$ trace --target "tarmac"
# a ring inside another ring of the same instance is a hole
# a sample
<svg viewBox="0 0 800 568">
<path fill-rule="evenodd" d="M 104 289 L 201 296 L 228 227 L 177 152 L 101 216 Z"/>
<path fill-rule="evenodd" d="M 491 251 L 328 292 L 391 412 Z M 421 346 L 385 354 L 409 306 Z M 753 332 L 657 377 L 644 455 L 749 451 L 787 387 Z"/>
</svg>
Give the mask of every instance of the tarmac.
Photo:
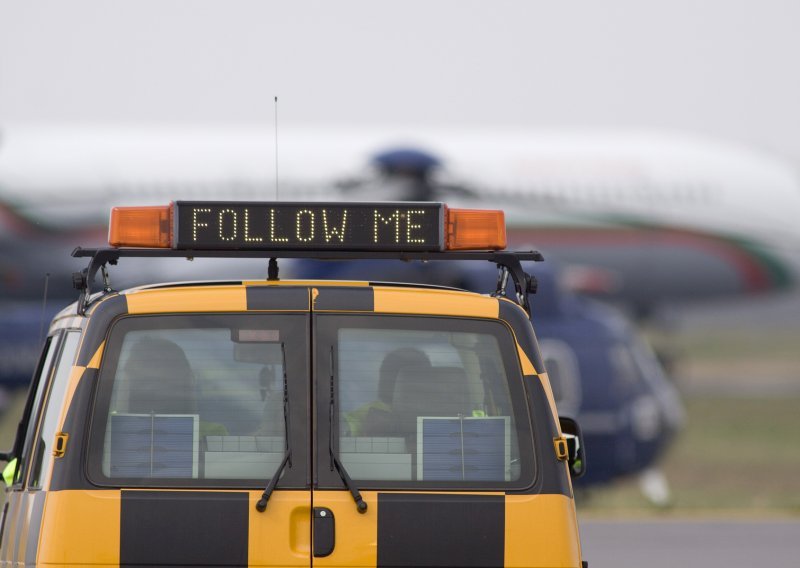
<svg viewBox="0 0 800 568">
<path fill-rule="evenodd" d="M 584 559 L 590 568 L 748 568 L 774 566 L 800 566 L 800 520 L 686 520 L 592 520 L 581 521 L 580 526 Z"/>
</svg>

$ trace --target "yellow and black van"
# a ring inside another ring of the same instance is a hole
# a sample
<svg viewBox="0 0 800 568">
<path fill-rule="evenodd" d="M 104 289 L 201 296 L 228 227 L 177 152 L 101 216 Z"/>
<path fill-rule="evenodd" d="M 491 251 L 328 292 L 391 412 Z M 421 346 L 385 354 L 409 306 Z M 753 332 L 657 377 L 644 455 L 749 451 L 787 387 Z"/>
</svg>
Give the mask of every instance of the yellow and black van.
<svg viewBox="0 0 800 568">
<path fill-rule="evenodd" d="M 449 209 L 441 203 L 304 203 L 176 202 L 166 207 L 113 209 L 109 248 L 74 252 L 90 259 L 88 268 L 75 276 L 81 299 L 53 319 L 37 369 L 5 476 L 8 485 L 0 535 L 0 566 L 57 566 L 580 567 L 582 562 L 571 480 L 585 465 L 577 424 L 559 417 L 526 308 L 530 280 L 519 261 L 540 259 L 538 253 L 507 253 L 502 212 Z M 500 277 L 493 296 L 417 285 L 278 280 L 276 258 L 367 258 L 484 260 L 498 264 Z M 165 257 L 244 256 L 271 259 L 267 280 L 156 285 L 119 292 L 91 290 L 96 273 L 126 256 Z M 509 277 L 514 284 L 513 301 L 504 295 Z"/>
</svg>

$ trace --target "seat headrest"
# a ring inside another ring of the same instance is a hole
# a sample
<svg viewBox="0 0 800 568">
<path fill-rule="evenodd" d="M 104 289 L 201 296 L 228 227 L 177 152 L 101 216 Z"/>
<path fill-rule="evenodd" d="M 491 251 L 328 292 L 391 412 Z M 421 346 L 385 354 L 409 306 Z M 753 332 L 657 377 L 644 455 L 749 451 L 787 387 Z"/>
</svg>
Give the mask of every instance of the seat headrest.
<svg viewBox="0 0 800 568">
<path fill-rule="evenodd" d="M 180 346 L 169 340 L 154 338 L 142 338 L 133 345 L 124 367 L 129 388 L 128 412 L 137 413 L 178 414 L 187 413 L 194 413 L 196 408 L 193 373 L 187 358 Z"/>
<path fill-rule="evenodd" d="M 417 416 L 444 416 L 471 415 L 472 410 L 470 402 L 469 388 L 464 370 L 457 367 L 431 367 L 424 372 L 419 372 L 413 369 L 402 369 L 398 375 L 395 386 L 393 406 L 400 412 L 406 412 L 413 413 Z"/>
</svg>

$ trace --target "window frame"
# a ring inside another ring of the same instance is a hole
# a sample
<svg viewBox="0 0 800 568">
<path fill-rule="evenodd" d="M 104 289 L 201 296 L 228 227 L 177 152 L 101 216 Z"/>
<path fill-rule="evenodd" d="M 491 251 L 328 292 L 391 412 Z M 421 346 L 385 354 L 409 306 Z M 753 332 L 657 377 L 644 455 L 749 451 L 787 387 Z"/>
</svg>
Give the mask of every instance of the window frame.
<svg viewBox="0 0 800 568">
<path fill-rule="evenodd" d="M 46 337 L 28 393 L 28 397 L 23 415 L 19 424 L 21 430 L 17 435 L 14 451 L 18 460 L 12 490 L 23 490 L 28 488 L 28 475 L 31 467 L 32 449 L 40 427 L 43 409 L 46 405 L 53 373 L 60 356 L 63 332 L 61 330 Z M 16 447 L 17 442 L 21 447 Z"/>
<path fill-rule="evenodd" d="M 518 355 L 516 340 L 512 329 L 502 320 L 450 316 L 378 314 L 366 313 L 329 313 L 314 313 L 315 384 L 313 388 L 316 402 L 316 468 L 315 487 L 322 489 L 340 489 L 344 487 L 341 478 L 329 466 L 329 449 L 330 429 L 329 425 L 331 352 L 338 354 L 338 331 L 343 328 L 370 329 L 415 329 L 489 334 L 496 338 L 504 368 L 519 448 L 520 474 L 519 479 L 506 482 L 492 481 L 443 481 L 353 480 L 360 489 L 375 490 L 448 491 L 471 491 L 502 492 L 528 489 L 536 483 L 538 472 L 535 456 L 536 449 L 533 421 Z M 341 414 L 338 400 L 340 389 L 338 378 L 338 362 L 334 360 L 334 451 L 339 455 Z M 412 461 L 412 469 L 417 468 Z"/>
<path fill-rule="evenodd" d="M 215 312 L 211 313 L 195 313 L 128 315 L 115 320 L 106 334 L 106 345 L 98 374 L 98 383 L 90 406 L 88 440 L 85 465 L 87 478 L 93 485 L 110 488 L 175 489 L 218 489 L 222 488 L 249 489 L 263 489 L 271 478 L 267 476 L 249 479 L 144 477 L 140 478 L 108 477 L 103 473 L 103 451 L 114 380 L 118 366 L 125 334 L 129 331 L 175 329 L 206 329 L 211 328 L 230 329 L 237 325 L 236 320 L 242 321 L 248 319 L 263 322 L 265 317 L 273 320 L 267 326 L 280 328 L 283 341 L 301 340 L 301 349 L 285 349 L 289 396 L 289 439 L 292 450 L 292 464 L 285 469 L 280 481 L 281 488 L 305 488 L 309 486 L 308 453 L 300 450 L 308 446 L 308 421 L 307 414 L 309 362 L 309 312 Z M 287 323 L 272 323 L 276 320 Z M 158 322 L 166 322 L 161 327 Z"/>
</svg>

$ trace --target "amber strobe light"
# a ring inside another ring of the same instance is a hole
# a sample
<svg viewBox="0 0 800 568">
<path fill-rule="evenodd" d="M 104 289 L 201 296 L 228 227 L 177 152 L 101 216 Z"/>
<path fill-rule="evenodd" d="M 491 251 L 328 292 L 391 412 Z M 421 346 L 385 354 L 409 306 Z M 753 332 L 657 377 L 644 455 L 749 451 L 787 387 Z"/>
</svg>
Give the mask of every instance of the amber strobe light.
<svg viewBox="0 0 800 568">
<path fill-rule="evenodd" d="M 109 226 L 109 242 L 110 246 L 168 248 L 172 246 L 172 221 L 173 209 L 172 205 L 164 206 L 118 207 L 112 208 Z"/>
<path fill-rule="evenodd" d="M 446 248 L 450 250 L 501 250 L 506 248 L 506 231 L 503 210 L 495 210 L 452 209 L 448 208 L 446 214 Z"/>
</svg>

